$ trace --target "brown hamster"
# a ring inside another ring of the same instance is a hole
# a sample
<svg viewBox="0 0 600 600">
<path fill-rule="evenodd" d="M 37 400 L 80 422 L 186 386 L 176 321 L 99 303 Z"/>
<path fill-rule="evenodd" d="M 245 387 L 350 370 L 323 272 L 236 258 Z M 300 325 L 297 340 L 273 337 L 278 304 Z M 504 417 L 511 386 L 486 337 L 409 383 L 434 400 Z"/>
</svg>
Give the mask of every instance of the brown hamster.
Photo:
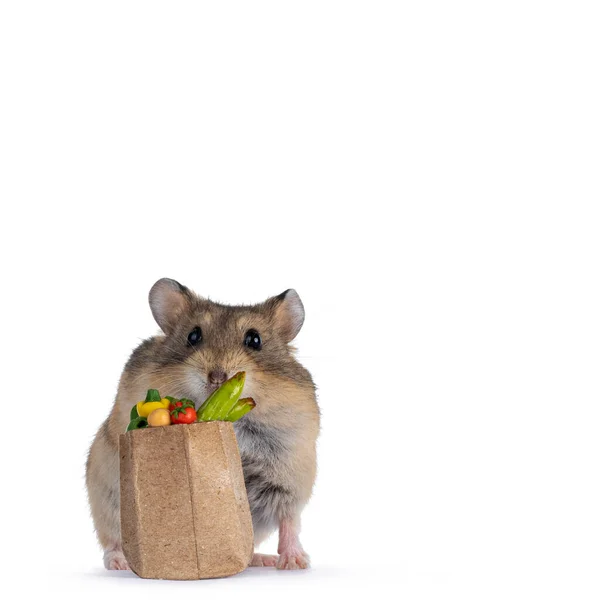
<svg viewBox="0 0 600 600">
<path fill-rule="evenodd" d="M 91 447 L 86 467 L 86 480 L 91 510 L 97 534 L 104 551 L 104 564 L 109 569 L 128 569 L 121 547 L 120 529 L 118 435 L 126 430 L 132 405 L 144 398 L 149 388 L 159 389 L 163 396 L 186 397 L 195 401 L 196 409 L 215 388 L 238 371 L 246 371 L 244 395 L 255 398 L 256 408 L 234 424 L 240 450 L 253 522 L 256 548 L 272 531 L 279 528 L 278 556 L 254 554 L 252 566 L 276 566 L 281 569 L 307 568 L 308 558 L 299 541 L 300 513 L 311 495 L 316 472 L 316 441 L 319 431 L 319 414 L 313 381 L 308 371 L 295 359 L 289 343 L 295 338 L 304 321 L 304 308 L 295 290 L 289 290 L 260 304 L 251 306 L 225 306 L 200 297 L 172 279 L 160 279 L 151 289 L 149 299 L 152 312 L 163 333 L 145 340 L 134 350 L 123 371 L 112 411 L 97 433 Z"/>
</svg>

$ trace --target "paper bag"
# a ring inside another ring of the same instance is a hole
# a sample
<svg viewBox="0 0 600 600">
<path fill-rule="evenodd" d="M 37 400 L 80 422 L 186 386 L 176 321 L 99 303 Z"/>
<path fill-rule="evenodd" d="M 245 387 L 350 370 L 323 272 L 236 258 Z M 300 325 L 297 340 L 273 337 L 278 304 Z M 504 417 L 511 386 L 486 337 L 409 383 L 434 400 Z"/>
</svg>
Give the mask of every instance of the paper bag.
<svg viewBox="0 0 600 600">
<path fill-rule="evenodd" d="M 132 570 L 142 578 L 191 580 L 229 576 L 244 570 L 249 564 L 253 551 L 253 530 L 238 446 L 232 424 L 228 422 L 211 422 L 148 428 L 130 431 L 120 436 L 120 476 L 122 549 Z"/>
</svg>

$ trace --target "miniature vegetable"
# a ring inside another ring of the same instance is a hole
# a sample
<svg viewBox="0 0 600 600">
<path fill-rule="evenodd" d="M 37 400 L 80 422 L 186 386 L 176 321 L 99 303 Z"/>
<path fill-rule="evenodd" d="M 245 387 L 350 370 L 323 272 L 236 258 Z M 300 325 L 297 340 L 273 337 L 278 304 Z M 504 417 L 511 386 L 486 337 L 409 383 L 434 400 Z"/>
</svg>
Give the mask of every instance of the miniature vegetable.
<svg viewBox="0 0 600 600">
<path fill-rule="evenodd" d="M 224 420 L 227 415 L 236 404 L 241 394 L 245 380 L 245 372 L 239 372 L 231 378 L 223 383 L 220 387 L 211 394 L 198 410 L 198 421 Z"/>
<path fill-rule="evenodd" d="M 172 424 L 188 424 L 193 423 L 197 420 L 197 416 L 196 412 L 192 406 L 180 406 L 182 407 L 177 407 L 172 411 L 170 416 Z"/>
<path fill-rule="evenodd" d="M 150 413 L 147 419 L 149 426 L 153 427 L 166 426 L 171 424 L 171 416 L 169 412 L 166 408 L 158 408 Z"/>
<path fill-rule="evenodd" d="M 146 428 L 148 425 L 148 420 L 144 417 L 140 417 L 138 416 L 130 422 L 126 430 L 127 431 L 138 429 Z"/>
<path fill-rule="evenodd" d="M 148 427 L 165 426 L 171 424 L 189 424 L 198 421 L 202 422 L 218 420 L 231 422 L 235 422 L 254 408 L 256 404 L 252 398 L 240 398 L 245 380 L 245 372 L 239 372 L 225 382 L 209 396 L 196 413 L 194 402 L 186 398 L 178 399 L 168 396 L 161 398 L 157 389 L 149 389 L 145 400 L 133 406 L 130 413 L 130 422 L 126 431 Z"/>
<path fill-rule="evenodd" d="M 169 400 L 168 408 L 171 412 L 177 408 L 184 407 L 188 407 L 188 406 L 193 408 L 195 406 L 193 401 L 189 399 L 184 398 L 180 399 L 173 398 L 173 397 L 168 396 L 164 398 Z"/>
<path fill-rule="evenodd" d="M 171 422 L 173 424 L 188 424 L 196 421 L 196 413 L 193 401 L 183 398 L 179 400 L 171 397 L 167 397 L 170 402 L 169 407 Z"/>
<path fill-rule="evenodd" d="M 237 402 L 224 419 L 225 421 L 234 422 L 243 416 L 255 407 L 256 405 L 255 401 L 251 398 L 243 398 L 237 401 Z"/>
<path fill-rule="evenodd" d="M 168 408 L 170 402 L 168 398 L 161 399 L 158 390 L 150 389 L 147 393 L 146 399 L 142 402 L 138 402 L 135 408 L 137 412 L 137 416 L 144 417 L 148 417 L 149 414 L 155 410 L 161 408 Z M 133 418 L 133 410 L 132 408 L 131 418 Z"/>
</svg>

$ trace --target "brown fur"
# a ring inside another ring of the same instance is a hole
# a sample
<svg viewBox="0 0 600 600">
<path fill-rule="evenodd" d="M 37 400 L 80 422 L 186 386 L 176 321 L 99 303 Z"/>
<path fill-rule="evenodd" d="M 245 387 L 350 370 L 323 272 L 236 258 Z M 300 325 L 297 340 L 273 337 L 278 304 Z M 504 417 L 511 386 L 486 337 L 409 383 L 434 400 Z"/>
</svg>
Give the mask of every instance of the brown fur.
<svg viewBox="0 0 600 600">
<path fill-rule="evenodd" d="M 119 568 L 125 562 L 120 554 L 118 435 L 126 430 L 131 406 L 144 398 L 149 388 L 159 389 L 161 395 L 192 398 L 197 408 L 215 387 L 208 383 L 208 372 L 221 368 L 229 377 L 238 371 L 247 371 L 244 395 L 255 398 L 257 407 L 235 425 L 241 452 L 254 522 L 256 546 L 281 523 L 293 523 L 297 531 L 300 513 L 311 494 L 316 472 L 316 441 L 319 431 L 319 412 L 315 396 L 315 388 L 309 373 L 294 359 L 294 350 L 289 344 L 302 325 L 304 314 L 300 298 L 291 290 L 255 306 L 224 306 L 199 297 L 173 280 L 160 280 L 151 290 L 150 301 L 153 312 L 164 333 L 144 341 L 132 354 L 124 369 L 111 413 L 99 430 L 91 446 L 86 471 L 86 479 L 91 510 L 99 541 L 105 550 L 105 562 L 108 568 Z M 296 544 L 288 544 L 292 558 L 281 556 L 279 567 L 294 568 L 291 564 L 306 565 L 306 558 L 296 537 Z M 248 329 L 256 329 L 262 337 L 262 350 L 255 350 L 243 344 Z M 202 329 L 202 342 L 192 348 L 187 343 L 187 335 L 195 326 Z"/>
</svg>

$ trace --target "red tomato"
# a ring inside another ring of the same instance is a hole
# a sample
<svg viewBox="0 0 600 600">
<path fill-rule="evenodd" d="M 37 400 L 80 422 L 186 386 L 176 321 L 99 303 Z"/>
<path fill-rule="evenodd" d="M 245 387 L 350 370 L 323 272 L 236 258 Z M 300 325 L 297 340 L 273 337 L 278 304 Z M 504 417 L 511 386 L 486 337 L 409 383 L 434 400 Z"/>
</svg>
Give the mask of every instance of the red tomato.
<svg viewBox="0 0 600 600">
<path fill-rule="evenodd" d="M 177 400 L 174 402 L 170 402 L 169 407 L 169 411 L 172 411 L 171 412 L 177 408 L 182 407 L 187 407 L 189 406 L 193 408 L 194 407 L 194 403 L 190 400 L 186 399 L 181 399 L 183 400 Z"/>
<path fill-rule="evenodd" d="M 195 422 L 197 418 L 196 412 L 192 406 L 182 406 L 179 401 L 171 412 L 171 424 L 189 424 Z M 177 406 L 178 403 L 181 406 Z"/>
</svg>

